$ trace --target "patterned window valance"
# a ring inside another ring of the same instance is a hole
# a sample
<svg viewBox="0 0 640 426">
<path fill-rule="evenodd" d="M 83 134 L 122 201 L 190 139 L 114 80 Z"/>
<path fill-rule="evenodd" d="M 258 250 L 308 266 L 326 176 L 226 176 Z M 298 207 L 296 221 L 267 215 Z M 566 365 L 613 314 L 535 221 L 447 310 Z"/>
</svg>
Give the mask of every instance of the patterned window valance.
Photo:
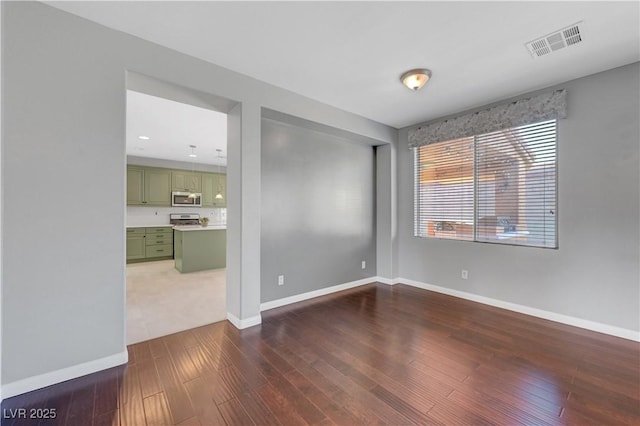
<svg viewBox="0 0 640 426">
<path fill-rule="evenodd" d="M 563 89 L 517 100 L 509 103 L 496 106 L 488 109 L 422 126 L 409 131 L 409 147 L 413 148 L 438 142 L 472 136 L 558 118 L 566 118 L 566 90 Z"/>
</svg>

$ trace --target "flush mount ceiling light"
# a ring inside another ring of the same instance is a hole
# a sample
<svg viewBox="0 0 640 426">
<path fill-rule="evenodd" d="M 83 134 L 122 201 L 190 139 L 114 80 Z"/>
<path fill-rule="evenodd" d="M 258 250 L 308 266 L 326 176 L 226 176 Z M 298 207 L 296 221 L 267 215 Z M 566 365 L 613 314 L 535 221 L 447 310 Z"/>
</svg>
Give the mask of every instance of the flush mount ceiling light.
<svg viewBox="0 0 640 426">
<path fill-rule="evenodd" d="M 139 138 L 137 139 L 144 140 L 149 140 L 150 138 L 150 137 L 142 135 L 137 137 Z"/>
<path fill-rule="evenodd" d="M 430 70 L 426 69 L 414 69 L 406 72 L 399 78 L 405 86 L 414 91 L 417 91 L 423 87 L 430 79 L 432 74 Z"/>
</svg>

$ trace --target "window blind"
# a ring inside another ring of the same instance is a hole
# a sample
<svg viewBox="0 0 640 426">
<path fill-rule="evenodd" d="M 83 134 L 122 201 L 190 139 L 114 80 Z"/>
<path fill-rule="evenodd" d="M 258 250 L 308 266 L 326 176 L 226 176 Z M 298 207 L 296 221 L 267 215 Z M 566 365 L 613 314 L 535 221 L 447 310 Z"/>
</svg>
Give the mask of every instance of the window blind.
<svg viewBox="0 0 640 426">
<path fill-rule="evenodd" d="M 464 240 L 553 248 L 557 247 L 556 123 L 555 119 L 464 138 L 430 144 L 415 148 L 415 210 L 414 235 L 422 237 L 448 238 Z"/>
<path fill-rule="evenodd" d="M 469 240 L 473 240 L 474 206 L 474 181 L 473 176 L 474 138 L 463 138 L 442 143 L 427 145 L 416 149 L 416 168 L 417 172 L 416 181 L 416 207 L 419 219 L 416 223 L 416 234 L 422 236 L 433 236 Z"/>
</svg>

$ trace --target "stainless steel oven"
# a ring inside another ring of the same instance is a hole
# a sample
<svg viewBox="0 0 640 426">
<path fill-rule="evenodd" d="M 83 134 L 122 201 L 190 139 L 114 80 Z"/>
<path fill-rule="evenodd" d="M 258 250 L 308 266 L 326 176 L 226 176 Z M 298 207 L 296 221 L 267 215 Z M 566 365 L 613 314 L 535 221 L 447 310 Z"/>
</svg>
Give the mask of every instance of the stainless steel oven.
<svg viewBox="0 0 640 426">
<path fill-rule="evenodd" d="M 172 192 L 172 206 L 185 206 L 202 207 L 202 193 L 180 192 Z"/>
<path fill-rule="evenodd" d="M 198 225 L 200 224 L 199 220 L 201 216 L 197 213 L 171 213 L 170 216 L 170 224 L 175 226 L 194 225 Z"/>
</svg>

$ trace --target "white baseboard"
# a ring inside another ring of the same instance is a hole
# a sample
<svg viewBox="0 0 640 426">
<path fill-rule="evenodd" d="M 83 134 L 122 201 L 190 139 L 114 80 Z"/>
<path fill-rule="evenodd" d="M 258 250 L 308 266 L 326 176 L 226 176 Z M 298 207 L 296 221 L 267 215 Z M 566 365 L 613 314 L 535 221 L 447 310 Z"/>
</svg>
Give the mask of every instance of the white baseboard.
<svg viewBox="0 0 640 426">
<path fill-rule="evenodd" d="M 76 378 L 117 366 L 128 363 L 128 353 L 126 349 L 124 351 L 110 356 L 87 362 L 58 370 L 31 377 L 6 384 L 2 386 L 1 394 L 4 399 L 8 398 Z"/>
<path fill-rule="evenodd" d="M 392 286 L 397 284 L 400 283 L 399 279 L 391 279 L 378 276 L 373 278 L 376 279 L 374 280 L 383 284 L 390 285 Z"/>
<path fill-rule="evenodd" d="M 250 327 L 261 324 L 261 315 L 259 315 L 241 320 L 231 313 L 227 313 L 227 320 L 233 324 L 236 328 L 241 329 L 249 328 Z"/>
<path fill-rule="evenodd" d="M 317 297 L 345 290 L 372 283 L 376 281 L 376 277 L 372 277 L 341 284 L 312 291 L 275 300 L 263 303 L 260 306 L 260 312 L 264 311 Z"/>
<path fill-rule="evenodd" d="M 403 284 L 452 296 L 520 313 L 549 320 L 560 323 L 598 332 L 634 341 L 640 342 L 640 332 L 609 325 L 553 312 L 499 300 L 457 290 L 403 278 L 399 278 L 398 282 Z"/>
</svg>

